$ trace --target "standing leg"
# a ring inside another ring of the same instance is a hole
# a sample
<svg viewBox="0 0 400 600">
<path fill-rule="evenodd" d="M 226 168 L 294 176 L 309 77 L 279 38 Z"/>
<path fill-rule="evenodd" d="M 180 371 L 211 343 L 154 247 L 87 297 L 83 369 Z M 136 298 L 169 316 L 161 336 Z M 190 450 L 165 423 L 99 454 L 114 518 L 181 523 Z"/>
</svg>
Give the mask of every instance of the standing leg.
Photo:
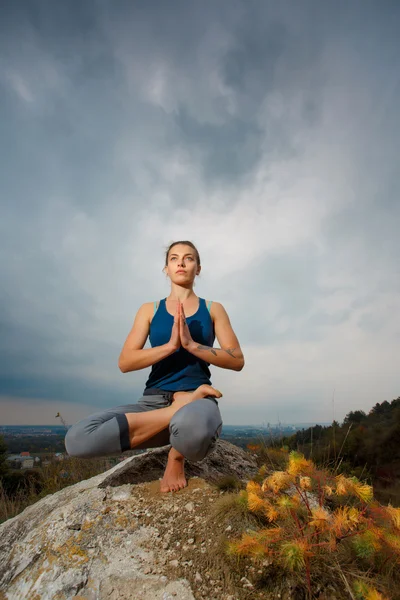
<svg viewBox="0 0 400 600">
<path fill-rule="evenodd" d="M 217 402 L 211 395 L 185 406 L 175 414 L 170 423 L 170 442 L 172 446 L 169 454 L 167 466 L 160 486 L 161 492 L 177 491 L 187 485 L 184 470 L 184 458 L 194 461 L 202 460 L 212 448 L 222 429 L 222 420 Z"/>
</svg>

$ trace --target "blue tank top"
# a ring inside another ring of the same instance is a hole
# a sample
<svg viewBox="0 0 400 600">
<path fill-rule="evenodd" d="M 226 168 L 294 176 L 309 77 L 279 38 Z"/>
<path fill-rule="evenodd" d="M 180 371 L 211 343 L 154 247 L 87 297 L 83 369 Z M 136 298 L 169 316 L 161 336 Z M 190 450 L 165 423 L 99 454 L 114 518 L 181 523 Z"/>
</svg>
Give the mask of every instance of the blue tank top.
<svg viewBox="0 0 400 600">
<path fill-rule="evenodd" d="M 200 384 L 207 384 L 211 385 L 209 364 L 190 353 L 181 347 L 171 355 L 153 365 L 148 379 L 145 385 L 145 389 L 154 388 L 170 391 L 187 391 L 196 389 Z M 212 347 L 215 339 L 213 322 L 204 299 L 199 298 L 199 307 L 196 313 L 186 319 L 193 340 L 200 344 Z M 167 343 L 170 339 L 174 318 L 166 309 L 166 299 L 162 299 L 150 325 L 149 339 L 152 347 L 159 346 Z"/>
</svg>

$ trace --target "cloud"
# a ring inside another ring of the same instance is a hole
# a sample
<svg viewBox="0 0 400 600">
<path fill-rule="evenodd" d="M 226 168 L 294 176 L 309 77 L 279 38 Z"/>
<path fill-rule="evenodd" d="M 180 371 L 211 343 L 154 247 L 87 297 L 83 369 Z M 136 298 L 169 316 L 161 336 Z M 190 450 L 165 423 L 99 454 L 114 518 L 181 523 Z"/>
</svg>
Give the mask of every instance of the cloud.
<svg viewBox="0 0 400 600">
<path fill-rule="evenodd" d="M 213 382 L 224 391 L 223 410 L 225 422 L 288 420 L 331 420 L 333 388 L 338 419 L 350 411 L 399 395 L 396 357 L 400 338 L 398 258 L 399 187 L 397 173 L 399 128 L 397 56 L 399 43 L 392 13 L 364 6 L 363 14 L 349 5 L 337 11 L 310 1 L 301 9 L 286 3 L 203 3 L 196 8 L 181 2 L 141 6 L 122 1 L 111 10 L 101 1 L 72 12 L 53 5 L 8 6 L 2 26 L 0 74 L 3 113 L 1 178 L 3 187 L 0 265 L 0 386 L 8 421 L 23 422 L 26 402 L 71 406 L 71 421 L 90 411 L 134 401 L 142 393 L 148 370 L 121 375 L 117 358 L 140 304 L 169 295 L 169 286 L 162 272 L 166 245 L 176 239 L 192 239 L 199 247 L 203 269 L 194 289 L 199 296 L 224 303 L 245 353 L 246 367 L 240 374 L 212 367 Z"/>
</svg>

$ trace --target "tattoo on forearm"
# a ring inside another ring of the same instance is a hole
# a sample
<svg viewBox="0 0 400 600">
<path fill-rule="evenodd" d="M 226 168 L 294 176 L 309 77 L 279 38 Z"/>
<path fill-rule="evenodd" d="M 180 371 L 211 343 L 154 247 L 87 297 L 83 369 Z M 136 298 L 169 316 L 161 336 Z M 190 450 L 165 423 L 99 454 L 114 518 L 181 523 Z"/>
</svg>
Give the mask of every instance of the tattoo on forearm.
<svg viewBox="0 0 400 600">
<path fill-rule="evenodd" d="M 234 358 L 239 358 L 235 356 L 234 355 L 233 353 L 236 349 L 237 351 L 237 348 L 233 348 L 231 349 L 225 349 L 225 353 L 226 352 L 231 356 Z"/>
<path fill-rule="evenodd" d="M 217 355 L 217 353 L 215 349 L 214 348 L 203 345 L 199 345 L 198 344 L 197 349 L 202 350 L 208 350 L 212 352 L 216 357 Z"/>
<path fill-rule="evenodd" d="M 213 347 L 209 347 L 204 345 L 199 345 L 198 344 L 197 349 L 202 350 L 208 350 L 213 354 L 216 356 L 217 356 L 217 351 Z M 222 350 L 227 353 L 234 358 L 239 358 L 233 354 L 237 348 L 226 349 L 222 349 L 222 348 L 218 350 Z"/>
</svg>

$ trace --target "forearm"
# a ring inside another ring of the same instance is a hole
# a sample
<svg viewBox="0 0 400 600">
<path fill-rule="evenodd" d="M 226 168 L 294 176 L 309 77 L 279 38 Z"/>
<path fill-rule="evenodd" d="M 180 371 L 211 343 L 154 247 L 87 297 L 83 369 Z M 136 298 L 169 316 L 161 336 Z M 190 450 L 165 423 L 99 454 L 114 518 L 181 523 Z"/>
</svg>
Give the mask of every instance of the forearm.
<svg viewBox="0 0 400 600">
<path fill-rule="evenodd" d="M 134 371 L 146 368 L 169 356 L 175 352 L 175 349 L 171 348 L 169 344 L 166 344 L 146 349 L 138 349 L 126 350 L 119 358 L 118 366 L 123 373 Z"/>
<path fill-rule="evenodd" d="M 226 349 L 210 347 L 193 342 L 187 349 L 190 353 L 203 360 L 211 364 L 222 368 L 239 371 L 244 367 L 244 357 L 240 349 L 241 348 L 232 348 Z"/>
</svg>

